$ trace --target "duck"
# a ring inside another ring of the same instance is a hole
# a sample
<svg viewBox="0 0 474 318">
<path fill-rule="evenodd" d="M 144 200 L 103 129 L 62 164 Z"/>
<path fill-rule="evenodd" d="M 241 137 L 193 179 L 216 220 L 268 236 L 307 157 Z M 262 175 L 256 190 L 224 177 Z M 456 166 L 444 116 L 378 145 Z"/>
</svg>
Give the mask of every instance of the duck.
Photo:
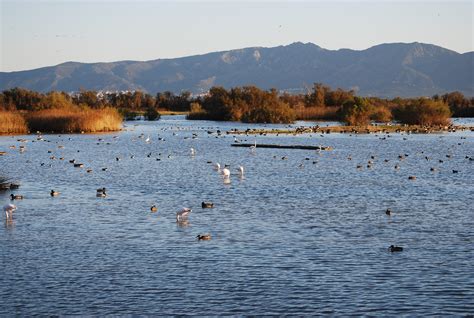
<svg viewBox="0 0 474 318">
<path fill-rule="evenodd" d="M 13 200 L 22 200 L 24 198 L 23 195 L 13 194 L 10 195 L 12 201 Z"/>
<path fill-rule="evenodd" d="M 416 176 L 409 176 L 408 179 L 411 180 L 416 180 Z"/>
<path fill-rule="evenodd" d="M 50 193 L 50 194 L 52 197 L 57 196 L 61 193 L 52 189 Z"/>
<path fill-rule="evenodd" d="M 390 216 L 391 214 L 391 209 L 389 208 L 387 208 L 385 212 L 386 215 Z"/>
<path fill-rule="evenodd" d="M 212 208 L 214 207 L 214 203 L 210 202 L 205 202 L 203 201 L 201 205 L 203 209 L 206 208 Z"/>
<path fill-rule="evenodd" d="M 157 212 L 158 209 L 157 209 L 156 205 L 152 205 L 150 209 L 151 212 Z"/>
<path fill-rule="evenodd" d="M 96 197 L 106 197 L 107 193 L 106 195 L 106 188 L 105 187 L 97 189 L 96 193 Z"/>
<path fill-rule="evenodd" d="M 199 240 L 211 240 L 211 234 L 207 233 L 208 234 L 200 234 L 196 236 L 198 237 L 195 237 Z"/>
<path fill-rule="evenodd" d="M 401 252 L 403 251 L 403 247 L 391 245 L 389 248 L 390 252 Z"/>
</svg>

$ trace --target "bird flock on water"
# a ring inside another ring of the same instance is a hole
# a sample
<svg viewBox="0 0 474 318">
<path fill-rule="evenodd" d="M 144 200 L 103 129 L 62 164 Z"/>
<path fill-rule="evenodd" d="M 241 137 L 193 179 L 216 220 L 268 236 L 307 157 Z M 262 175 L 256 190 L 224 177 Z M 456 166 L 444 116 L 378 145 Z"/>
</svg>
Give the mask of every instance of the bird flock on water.
<svg viewBox="0 0 474 318">
<path fill-rule="evenodd" d="M 212 163 L 215 171 L 220 175 L 225 184 L 229 184 L 231 177 L 230 165 L 226 164 L 222 166 L 217 162 L 208 161 L 208 163 Z M 190 207 L 183 207 L 176 212 L 176 222 L 183 224 L 187 222 L 192 210 Z M 356 163 L 356 170 L 363 170 L 364 166 L 368 169 L 372 169 L 376 166 L 378 158 L 373 153 L 366 163 Z M 8 203 L 3 208 L 7 220 L 12 220 L 14 212 L 18 210 L 17 206 L 12 203 Z M 402 163 L 411 155 L 404 153 L 397 155 L 396 164 L 392 167 L 397 171 L 402 168 Z M 438 166 L 431 166 L 429 171 L 434 172 L 440 171 L 440 165 L 453 157 L 453 153 L 448 153 L 444 159 L 438 159 Z M 96 197 L 101 198 L 107 197 L 109 191 L 104 187 L 96 189 Z M 152 143 L 151 135 L 140 134 L 137 139 L 132 139 L 132 141 L 142 139 L 146 145 Z M 75 159 L 70 159 L 69 162 L 75 168 L 84 168 L 84 163 L 79 162 Z M 24 199 L 23 195 L 15 193 L 10 193 L 10 201 L 16 201 Z M 240 165 L 235 169 L 235 173 L 242 179 L 244 178 L 244 167 Z M 208 233 L 197 235 L 197 240 L 210 240 L 212 236 Z M 399 252 L 403 251 L 403 247 L 392 245 L 387 249 L 391 252 Z M 214 203 L 204 201 L 200 204 L 203 209 L 214 207 Z M 250 154 L 255 155 L 257 150 L 256 138 L 254 144 L 249 147 Z M 196 148 L 192 147 L 189 150 L 189 155 L 194 159 L 197 154 Z M 60 192 L 51 188 L 50 197 L 56 197 L 60 196 Z M 305 166 L 304 162 L 311 159 L 307 157 L 296 166 L 302 170 Z M 149 208 L 152 213 L 158 212 L 158 208 L 155 203 Z M 385 213 L 390 218 L 393 214 L 392 208 L 386 208 Z M 421 154 L 427 162 L 431 162 L 432 158 L 426 155 L 421 150 Z M 51 155 L 49 160 L 64 160 L 64 157 L 58 157 Z M 99 138 L 97 144 L 105 144 L 110 145 L 110 142 L 105 142 L 103 138 Z M 18 149 L 23 154 L 26 150 L 26 146 L 20 145 Z M 408 175 L 408 180 L 416 181 L 417 177 L 414 175 Z M 10 184 L 10 190 L 19 188 L 17 184 Z M 155 160 L 159 161 L 162 160 L 163 156 L 160 152 Z M 46 141 L 40 134 L 35 141 Z M 383 159 L 383 164 L 389 164 L 392 159 Z M 457 175 L 461 170 L 453 168 L 452 173 Z M 162 142 L 166 139 L 162 137 L 158 137 L 155 141 Z M 109 167 L 102 167 L 101 170 L 106 173 Z M 195 139 L 199 136 L 194 132 L 191 139 Z M 123 160 L 121 156 L 116 156 L 115 161 Z M 86 173 L 92 173 L 93 169 L 87 168 Z M 234 142 L 238 143 L 241 141 L 234 136 Z M 470 156 L 464 158 L 473 161 L 474 157 Z M 152 151 L 146 156 L 149 158 L 153 157 Z M 282 156 L 280 160 L 288 160 L 287 156 Z M 348 155 L 347 160 L 353 160 L 352 155 Z M 41 166 L 51 166 L 42 161 Z M 24 139 L 17 140 L 23 143 L 29 141 Z M 59 145 L 57 149 L 64 149 L 64 145 Z M 171 159 L 173 154 L 168 154 L 166 158 Z M 134 159 L 135 155 L 131 154 L 129 159 Z M 178 132 L 173 132 L 173 136 L 178 136 Z M 313 160 L 312 163 L 317 164 L 319 160 Z M 16 149 L 16 146 L 10 146 L 9 149 Z M 52 150 L 48 150 L 48 154 L 52 154 Z M 387 140 L 385 136 L 380 140 Z M 274 160 L 280 157 L 273 156 Z M 114 136 L 113 139 L 119 138 Z M 316 152 L 321 155 L 320 151 Z M 407 141 L 407 138 L 402 139 Z"/>
</svg>

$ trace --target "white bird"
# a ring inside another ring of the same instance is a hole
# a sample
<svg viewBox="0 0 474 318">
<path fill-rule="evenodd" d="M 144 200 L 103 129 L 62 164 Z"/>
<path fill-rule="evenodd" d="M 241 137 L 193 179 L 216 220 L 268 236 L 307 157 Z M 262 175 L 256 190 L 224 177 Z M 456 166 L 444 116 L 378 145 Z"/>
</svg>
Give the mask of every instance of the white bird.
<svg viewBox="0 0 474 318">
<path fill-rule="evenodd" d="M 225 167 L 222 171 L 222 174 L 224 178 L 229 178 L 230 176 L 230 170 L 226 168 Z"/>
<path fill-rule="evenodd" d="M 12 217 L 12 213 L 18 208 L 13 204 L 8 204 L 3 207 L 3 208 L 5 212 L 7 218 L 11 218 Z"/>
<path fill-rule="evenodd" d="M 150 141 L 150 137 L 149 134 L 145 140 L 146 143 L 149 143 Z"/>
<path fill-rule="evenodd" d="M 255 153 L 256 152 L 257 144 L 256 140 L 255 139 L 254 145 L 250 146 L 250 151 L 251 153 Z"/>
<path fill-rule="evenodd" d="M 217 171 L 221 170 L 220 169 L 220 164 L 219 163 L 215 163 L 214 165 L 214 169 Z"/>
<path fill-rule="evenodd" d="M 176 218 L 178 222 L 182 219 L 186 219 L 188 216 L 192 211 L 192 209 L 191 208 L 187 208 L 183 207 L 181 210 L 176 213 Z"/>
<path fill-rule="evenodd" d="M 237 170 L 238 170 L 241 177 L 244 175 L 244 170 L 243 166 L 239 166 Z"/>
<path fill-rule="evenodd" d="M 196 153 L 194 148 L 190 148 L 191 157 L 192 156 L 196 155 L 194 154 Z"/>
</svg>

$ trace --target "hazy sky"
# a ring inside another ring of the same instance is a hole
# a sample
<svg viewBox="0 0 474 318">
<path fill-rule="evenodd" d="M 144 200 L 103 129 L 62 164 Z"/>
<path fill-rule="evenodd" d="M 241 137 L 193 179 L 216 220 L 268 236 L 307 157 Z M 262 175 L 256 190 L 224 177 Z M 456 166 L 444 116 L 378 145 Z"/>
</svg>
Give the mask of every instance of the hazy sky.
<svg viewBox="0 0 474 318">
<path fill-rule="evenodd" d="M 265 1 L 140 1 L 17 1 L 1 0 L 1 56 L 0 71 L 22 70 L 54 65 L 67 61 L 92 62 L 102 62 L 122 60 L 146 60 L 184 56 L 231 49 L 255 46 L 269 47 L 289 44 L 296 41 L 311 42 L 328 49 L 350 48 L 355 49 L 365 49 L 376 44 L 392 42 L 421 42 L 435 44 L 462 53 L 473 50 L 473 0 L 460 2 L 450 1 L 338 1 L 285 1 L 281 2 Z"/>
</svg>

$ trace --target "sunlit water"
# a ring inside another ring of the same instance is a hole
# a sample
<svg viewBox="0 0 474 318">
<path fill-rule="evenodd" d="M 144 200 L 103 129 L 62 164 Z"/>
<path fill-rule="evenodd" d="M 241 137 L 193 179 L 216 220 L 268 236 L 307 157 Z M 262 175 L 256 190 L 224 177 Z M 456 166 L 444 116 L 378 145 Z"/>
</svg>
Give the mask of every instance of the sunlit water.
<svg viewBox="0 0 474 318">
<path fill-rule="evenodd" d="M 375 135 L 309 134 L 294 136 L 237 136 L 238 140 L 258 141 L 255 154 L 247 148 L 230 147 L 235 138 L 230 135 L 217 136 L 216 130 L 244 129 L 264 126 L 199 121 L 189 122 L 180 117 L 165 117 L 157 122 L 129 122 L 124 132 L 98 135 L 44 135 L 45 141 L 32 142 L 37 136 L 0 137 L 0 150 L 9 152 L 0 158 L 0 172 L 20 181 L 21 187 L 13 192 L 25 195 L 24 200 L 14 202 L 18 207 L 12 222 L 7 222 L 3 214 L 0 232 L 0 315 L 105 314 L 191 314 L 195 315 L 232 314 L 439 315 L 474 314 L 474 162 L 465 157 L 474 157 L 474 133 L 469 131 L 426 135 Z M 332 152 L 258 148 L 258 143 L 301 144 L 333 146 Z M 231 165 L 230 184 L 226 184 L 208 161 Z M 193 207 L 188 224 L 176 224 L 175 214 L 182 207 Z M 405 247 L 402 253 L 391 253 L 386 249 L 392 244 Z M 109 192 L 106 198 L 96 198 L 96 190 L 105 186 Z M 212 241 L 196 241 L 196 234 L 211 233 Z M 0 193 L 1 205 L 8 204 L 11 191 Z M 201 209 L 201 201 L 214 201 L 214 209 Z M 69 159 L 85 164 L 84 168 L 74 168 Z M 244 166 L 245 175 L 240 179 L 237 170 L 239 165 Z M 49 195 L 51 188 L 61 192 L 57 198 Z M 19 145 L 26 145 L 25 153 L 19 153 Z M 384 215 L 387 208 L 392 209 L 392 217 Z M 196 156 L 191 156 L 190 147 L 196 148 Z M 27 143 L 18 142 L 19 137 L 29 139 Z M 416 175 L 416 181 L 407 180 L 409 175 Z M 149 211 L 155 203 L 159 212 Z M 152 142 L 143 140 L 149 135 Z"/>
</svg>

